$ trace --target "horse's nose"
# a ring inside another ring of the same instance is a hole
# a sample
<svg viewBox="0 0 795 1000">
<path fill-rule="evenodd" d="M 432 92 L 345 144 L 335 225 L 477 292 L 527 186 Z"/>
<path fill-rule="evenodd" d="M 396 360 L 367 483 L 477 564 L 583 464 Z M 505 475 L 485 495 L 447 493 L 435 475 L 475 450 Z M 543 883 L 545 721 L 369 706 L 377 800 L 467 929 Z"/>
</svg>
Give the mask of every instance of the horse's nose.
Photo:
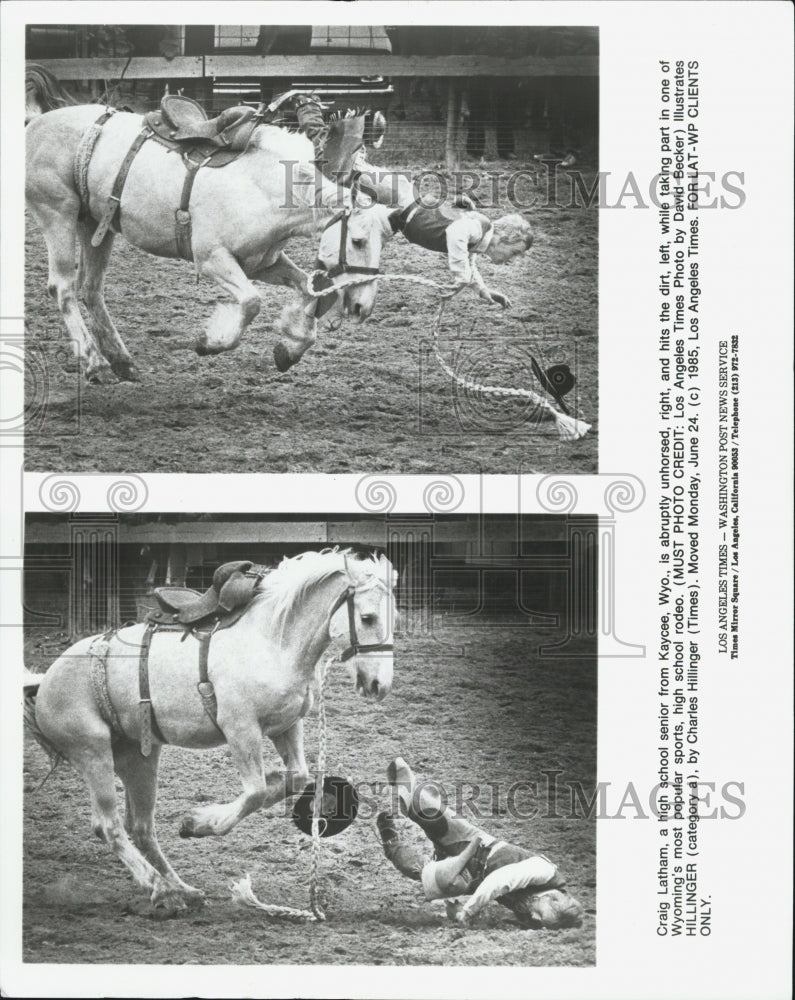
<svg viewBox="0 0 795 1000">
<path fill-rule="evenodd" d="M 370 694 L 374 697 L 378 697 L 380 690 L 380 685 L 378 680 L 374 679 L 371 683 L 370 688 Z"/>
<path fill-rule="evenodd" d="M 360 302 L 356 302 L 353 307 L 353 315 L 358 319 L 362 319 L 362 306 Z"/>
</svg>

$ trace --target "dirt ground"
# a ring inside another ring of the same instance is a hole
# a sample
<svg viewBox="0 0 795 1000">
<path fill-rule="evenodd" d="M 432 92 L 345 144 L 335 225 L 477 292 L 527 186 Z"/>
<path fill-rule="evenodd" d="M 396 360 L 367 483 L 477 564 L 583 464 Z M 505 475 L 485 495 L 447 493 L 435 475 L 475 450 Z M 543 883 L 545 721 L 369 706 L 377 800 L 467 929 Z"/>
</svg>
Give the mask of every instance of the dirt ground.
<svg viewBox="0 0 795 1000">
<path fill-rule="evenodd" d="M 152 258 L 118 239 L 108 272 L 106 294 L 109 310 L 142 375 L 142 382 L 84 386 L 70 352 L 60 314 L 47 293 L 47 260 L 41 233 L 29 218 L 26 236 L 26 291 L 28 400 L 25 467 L 30 471 L 172 472 L 489 473 L 531 472 L 596 473 L 598 444 L 597 327 L 597 209 L 548 205 L 530 210 L 536 241 L 529 256 L 499 268 L 485 260 L 481 269 L 486 283 L 510 296 L 514 306 L 506 314 L 465 291 L 447 309 L 440 344 L 447 362 L 482 384 L 538 389 L 528 360 L 531 353 L 544 367 L 565 361 L 577 373 L 578 387 L 568 398 L 593 429 L 579 442 L 560 443 L 553 424 L 533 422 L 525 400 L 484 398 L 452 385 L 430 351 L 436 291 L 398 282 L 382 282 L 373 317 L 361 327 L 348 320 L 339 331 L 323 334 L 314 348 L 290 371 L 280 375 L 273 364 L 274 326 L 289 292 L 262 285 L 263 309 L 235 352 L 201 359 L 192 346 L 218 298 L 214 285 L 196 279 L 189 263 Z M 447 280 L 446 262 L 438 255 L 411 245 L 399 236 L 383 249 L 382 270 Z M 315 241 L 296 239 L 287 250 L 302 267 L 312 269 Z"/>
<path fill-rule="evenodd" d="M 568 658 L 538 659 L 537 644 L 551 635 L 515 620 L 491 619 L 466 627 L 448 616 L 437 618 L 433 638 L 398 640 L 393 693 L 377 706 L 358 698 L 340 667 L 330 680 L 328 704 L 330 770 L 366 784 L 383 781 L 388 760 L 403 755 L 421 776 L 438 779 L 453 802 L 459 787 L 487 831 L 549 856 L 567 877 L 571 891 L 587 908 L 583 927 L 558 931 L 522 930 L 508 911 L 493 903 L 467 931 L 447 921 L 442 903 L 424 903 L 420 886 L 400 876 L 382 856 L 367 802 L 354 825 L 324 844 L 321 869 L 328 923 L 308 926 L 267 920 L 262 913 L 233 904 L 229 884 L 248 871 L 259 899 L 305 907 L 308 901 L 310 839 L 297 832 L 281 807 L 249 817 L 225 838 L 182 841 L 177 834 L 181 815 L 198 801 L 227 800 L 237 794 L 237 779 L 225 749 L 198 753 L 171 748 L 164 750 L 157 817 L 161 846 L 183 879 L 207 891 L 205 908 L 164 919 L 90 830 L 89 804 L 82 782 L 69 767 L 58 768 L 40 788 L 49 766 L 41 749 L 29 739 L 25 747 L 25 789 L 23 960 L 38 963 L 269 964 L 304 963 L 388 965 L 592 965 L 595 961 L 595 821 L 572 812 L 569 782 L 579 782 L 592 795 L 596 758 L 596 652 L 583 645 L 567 650 Z M 65 644 L 65 636 L 39 634 L 28 642 L 26 666 L 43 670 Z M 316 715 L 309 718 L 306 745 L 311 768 L 316 752 Z M 548 792 L 543 772 L 558 772 L 556 792 Z M 537 793 L 516 783 L 538 781 Z"/>
</svg>

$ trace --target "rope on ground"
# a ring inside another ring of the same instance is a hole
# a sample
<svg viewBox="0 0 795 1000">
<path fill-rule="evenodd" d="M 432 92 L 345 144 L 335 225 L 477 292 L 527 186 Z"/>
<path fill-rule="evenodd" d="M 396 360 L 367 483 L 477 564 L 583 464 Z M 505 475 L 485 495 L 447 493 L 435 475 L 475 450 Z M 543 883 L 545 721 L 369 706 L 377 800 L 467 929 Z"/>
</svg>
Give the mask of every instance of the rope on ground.
<svg viewBox="0 0 795 1000">
<path fill-rule="evenodd" d="M 312 837 L 310 871 L 310 910 L 260 902 L 254 893 L 248 872 L 230 886 L 234 903 L 258 909 L 268 917 L 300 923 L 307 922 L 324 922 L 326 918 L 320 900 L 320 873 L 321 841 L 320 818 L 322 810 L 323 784 L 326 762 L 327 729 L 325 699 L 328 671 L 333 657 L 326 657 L 318 666 L 319 712 L 319 740 L 312 825 Z"/>
<path fill-rule="evenodd" d="M 460 375 L 452 369 L 442 356 L 438 344 L 443 313 L 447 304 L 457 290 L 457 286 L 442 285 L 432 280 L 417 275 L 401 274 L 383 274 L 376 277 L 354 277 L 319 292 L 315 291 L 313 285 L 314 273 L 308 277 L 307 290 L 315 299 L 336 292 L 347 286 L 365 283 L 372 280 L 405 281 L 433 288 L 442 294 L 433 330 L 432 343 L 435 357 L 441 368 L 448 376 L 465 389 L 485 395 L 526 398 L 530 400 L 538 410 L 544 413 L 555 422 L 560 439 L 566 441 L 574 441 L 583 438 L 592 427 L 587 422 L 563 413 L 555 408 L 547 397 L 531 390 L 485 385 Z"/>
</svg>

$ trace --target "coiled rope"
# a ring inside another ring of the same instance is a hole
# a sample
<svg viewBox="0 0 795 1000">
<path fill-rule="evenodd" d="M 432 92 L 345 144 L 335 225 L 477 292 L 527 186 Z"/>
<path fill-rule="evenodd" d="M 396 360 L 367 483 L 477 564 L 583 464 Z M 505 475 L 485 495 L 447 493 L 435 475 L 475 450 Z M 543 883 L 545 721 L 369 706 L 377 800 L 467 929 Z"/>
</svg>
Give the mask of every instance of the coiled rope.
<svg viewBox="0 0 795 1000">
<path fill-rule="evenodd" d="M 327 731 L 325 696 L 328 671 L 334 655 L 323 658 L 318 667 L 319 713 L 319 739 L 312 822 L 312 834 L 310 868 L 310 909 L 302 909 L 261 902 L 254 893 L 249 873 L 230 886 L 234 902 L 260 910 L 268 917 L 301 923 L 310 922 L 324 922 L 326 918 L 320 898 L 320 875 L 321 841 L 320 819 L 322 811 L 323 785 L 326 765 Z"/>
<path fill-rule="evenodd" d="M 538 410 L 544 413 L 555 422 L 561 440 L 572 441 L 581 439 L 591 429 L 591 425 L 582 420 L 563 413 L 555 408 L 545 396 L 528 389 L 486 385 L 461 375 L 452 369 L 442 356 L 439 346 L 442 318 L 447 304 L 458 290 L 456 286 L 442 285 L 432 280 L 417 275 L 403 274 L 381 274 L 374 278 L 370 276 L 351 277 L 329 288 L 317 291 L 313 288 L 315 275 L 324 271 L 310 273 L 307 283 L 307 293 L 316 298 L 335 293 L 347 286 L 361 284 L 374 280 L 404 281 L 433 288 L 440 293 L 441 298 L 433 329 L 432 342 L 434 354 L 439 365 L 448 376 L 465 389 L 485 395 L 521 398 L 529 399 Z"/>
</svg>

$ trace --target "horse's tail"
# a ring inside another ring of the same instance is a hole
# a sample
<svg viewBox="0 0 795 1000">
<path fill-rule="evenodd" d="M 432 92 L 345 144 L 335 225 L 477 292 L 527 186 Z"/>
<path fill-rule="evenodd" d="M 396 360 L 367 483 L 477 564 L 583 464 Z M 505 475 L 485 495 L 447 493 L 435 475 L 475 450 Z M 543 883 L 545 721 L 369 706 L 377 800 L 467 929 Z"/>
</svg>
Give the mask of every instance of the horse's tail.
<svg viewBox="0 0 795 1000">
<path fill-rule="evenodd" d="M 43 676 L 24 669 L 23 680 L 23 718 L 24 726 L 46 753 L 49 759 L 53 770 L 67 759 L 44 735 L 40 729 L 36 720 L 35 706 L 38 690 Z"/>
<path fill-rule="evenodd" d="M 78 104 L 77 100 L 63 87 L 55 76 L 41 64 L 29 61 L 26 65 L 25 87 L 32 89 L 42 113 L 59 108 Z"/>
</svg>

